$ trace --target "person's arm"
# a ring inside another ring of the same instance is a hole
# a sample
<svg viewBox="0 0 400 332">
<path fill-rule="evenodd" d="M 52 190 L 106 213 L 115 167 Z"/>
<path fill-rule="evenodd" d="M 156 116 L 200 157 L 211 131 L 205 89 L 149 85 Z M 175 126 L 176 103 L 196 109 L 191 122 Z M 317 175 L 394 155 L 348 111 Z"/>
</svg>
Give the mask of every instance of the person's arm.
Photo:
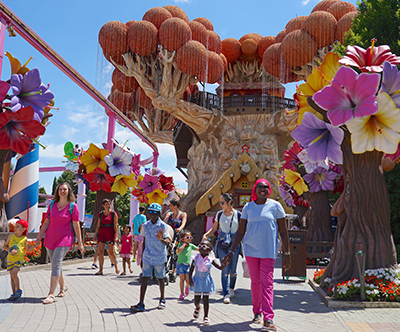
<svg viewBox="0 0 400 332">
<path fill-rule="evenodd" d="M 113 217 L 114 225 L 114 230 L 115 234 L 114 241 L 117 242 L 118 238 L 118 231 L 119 233 L 118 226 L 118 216 L 116 212 L 114 212 L 114 219 Z"/>
<path fill-rule="evenodd" d="M 218 222 L 216 219 L 213 224 L 212 228 L 210 228 L 207 232 L 203 234 L 202 241 L 207 240 L 207 238 L 211 235 L 212 235 L 217 231 L 218 227 Z"/>
<path fill-rule="evenodd" d="M 84 247 L 82 242 L 82 238 L 80 225 L 80 221 L 78 220 L 76 221 L 72 221 L 73 226 L 78 243 L 77 248 L 77 250 L 81 252 L 82 255 L 84 251 Z"/>
<path fill-rule="evenodd" d="M 16 254 L 16 250 L 14 249 L 10 251 L 9 245 L 11 237 L 11 235 L 9 235 L 3 246 L 3 249 L 10 253 L 10 254 L 14 255 Z"/>
<path fill-rule="evenodd" d="M 99 216 L 98 219 L 95 232 L 94 237 L 94 239 L 97 239 L 100 227 L 101 220 Z"/>
<path fill-rule="evenodd" d="M 221 262 L 222 266 L 226 266 L 230 261 L 235 251 L 241 242 L 246 232 L 247 223 L 247 219 L 245 219 L 241 218 L 239 222 L 239 226 L 230 249 L 228 253 L 225 257 L 224 256 Z"/>
<path fill-rule="evenodd" d="M 283 266 L 284 271 L 287 271 L 291 266 L 291 257 L 290 252 L 289 239 L 285 218 L 278 218 L 277 221 L 279 234 L 281 235 L 282 243 L 284 248 L 283 261 Z"/>
<path fill-rule="evenodd" d="M 179 254 L 183 252 L 183 251 L 186 247 L 188 245 L 187 243 L 183 243 L 179 245 L 177 250 Z"/>
<path fill-rule="evenodd" d="M 215 262 L 217 261 L 213 260 L 212 263 L 213 266 L 220 270 L 222 270 L 226 267 L 223 265 L 221 265 Z"/>
<path fill-rule="evenodd" d="M 194 261 L 192 261 L 189 272 L 189 285 L 193 287 L 194 285 L 194 283 L 192 277 L 195 266 L 194 265 Z"/>
<path fill-rule="evenodd" d="M 133 236 L 132 234 L 130 238 L 131 248 L 131 252 L 129 253 L 133 254 L 133 253 L 134 249 L 133 251 L 134 245 L 133 240 Z"/>
<path fill-rule="evenodd" d="M 185 227 L 187 222 L 187 214 L 186 212 L 182 212 L 182 222 L 180 227 L 176 230 L 177 232 L 178 233 L 182 231 Z"/>
<path fill-rule="evenodd" d="M 168 224 L 168 220 L 170 215 L 171 215 L 172 212 L 167 212 L 166 217 L 165 215 L 164 221 L 167 225 Z"/>
<path fill-rule="evenodd" d="M 46 218 L 43 224 L 40 229 L 38 234 L 36 238 L 36 246 L 38 246 L 40 245 L 41 239 L 43 235 L 46 231 L 48 228 L 50 219 L 48 218 Z"/>
<path fill-rule="evenodd" d="M 30 251 L 36 248 L 37 246 L 35 241 L 35 245 L 31 245 L 29 241 L 26 241 L 25 244 L 24 248 L 26 252 Z"/>
</svg>

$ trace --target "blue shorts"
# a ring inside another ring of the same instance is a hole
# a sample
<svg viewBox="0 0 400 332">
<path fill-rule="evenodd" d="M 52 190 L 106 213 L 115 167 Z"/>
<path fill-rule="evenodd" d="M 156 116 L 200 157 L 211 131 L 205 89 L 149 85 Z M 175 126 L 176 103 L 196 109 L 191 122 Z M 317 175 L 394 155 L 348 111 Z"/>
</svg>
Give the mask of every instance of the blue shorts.
<svg viewBox="0 0 400 332">
<path fill-rule="evenodd" d="M 176 267 L 177 271 L 176 273 L 177 275 L 182 274 L 189 274 L 190 266 L 190 264 L 178 263 Z"/>
<path fill-rule="evenodd" d="M 165 278 L 165 264 L 155 265 L 151 265 L 145 262 L 143 262 L 143 272 L 142 276 L 145 277 L 152 277 L 153 273 L 153 268 L 154 270 L 155 277 L 159 278 L 157 279 L 161 279 Z"/>
</svg>

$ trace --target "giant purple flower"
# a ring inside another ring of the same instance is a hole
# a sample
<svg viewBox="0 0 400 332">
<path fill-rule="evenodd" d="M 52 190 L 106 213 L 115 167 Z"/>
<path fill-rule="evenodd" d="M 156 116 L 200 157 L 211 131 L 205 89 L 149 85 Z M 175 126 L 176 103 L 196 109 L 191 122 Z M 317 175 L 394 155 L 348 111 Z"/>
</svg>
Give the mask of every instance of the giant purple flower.
<svg viewBox="0 0 400 332">
<path fill-rule="evenodd" d="M 20 74 L 16 74 L 12 75 L 10 81 L 12 89 L 13 95 L 11 99 L 11 109 L 14 113 L 21 108 L 31 105 L 35 112 L 34 119 L 40 122 L 44 114 L 43 108 L 49 105 L 49 102 L 54 98 L 54 94 L 44 85 L 42 84 L 38 68 L 34 68 L 28 72 L 23 76 Z"/>
<path fill-rule="evenodd" d="M 383 74 L 381 88 L 379 92 L 381 93 L 384 92 L 390 96 L 394 102 L 397 108 L 400 108 L 400 74 L 396 66 L 389 63 L 390 62 L 385 62 L 383 68 Z"/>
<path fill-rule="evenodd" d="M 313 97 L 314 101 L 322 108 L 328 111 L 327 115 L 333 126 L 339 126 L 354 118 L 362 117 L 374 114 L 378 111 L 378 104 L 376 98 L 376 94 L 380 80 L 380 74 L 367 74 L 363 73 L 359 75 L 357 72 L 350 68 L 342 66 L 340 67 L 330 85 L 325 87 L 320 91 L 315 93 Z"/>
<path fill-rule="evenodd" d="M 307 182 L 309 189 L 310 193 L 318 192 L 321 190 L 329 191 L 334 189 L 335 184 L 334 182 L 338 174 L 332 171 L 329 171 L 322 167 L 318 167 L 311 173 L 307 174 L 302 177 Z"/>
<path fill-rule="evenodd" d="M 158 177 L 160 175 L 166 173 L 164 172 L 160 169 L 158 167 L 154 167 L 152 168 L 145 168 L 145 173 L 151 176 L 156 176 Z"/>
<path fill-rule="evenodd" d="M 301 125 L 296 128 L 290 135 L 304 147 L 307 148 L 308 159 L 314 163 L 325 160 L 327 156 L 333 163 L 342 164 L 343 160 L 343 155 L 341 150 L 341 146 L 344 136 L 343 130 L 323 121 L 319 119 L 313 114 L 307 111 L 304 115 Z"/>
<path fill-rule="evenodd" d="M 145 174 L 143 179 L 139 184 L 139 185 L 143 190 L 146 194 L 148 194 L 156 190 L 157 189 L 159 189 L 158 178 L 157 176 L 152 176 L 148 174 Z"/>
<path fill-rule="evenodd" d="M 125 152 L 119 147 L 117 146 L 116 145 L 111 154 L 105 156 L 104 159 L 105 163 L 109 166 L 109 171 L 110 175 L 114 177 L 118 175 L 123 175 L 127 176 L 131 174 L 130 169 L 130 165 L 132 161 L 132 155 Z"/>
</svg>

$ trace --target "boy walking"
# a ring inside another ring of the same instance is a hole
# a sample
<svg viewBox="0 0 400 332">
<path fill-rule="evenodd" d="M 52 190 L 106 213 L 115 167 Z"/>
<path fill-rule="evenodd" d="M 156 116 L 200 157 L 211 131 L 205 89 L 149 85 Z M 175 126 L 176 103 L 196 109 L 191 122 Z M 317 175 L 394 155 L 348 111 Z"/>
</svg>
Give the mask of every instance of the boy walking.
<svg viewBox="0 0 400 332">
<path fill-rule="evenodd" d="M 142 225 L 141 235 L 144 237 L 144 247 L 142 263 L 143 265 L 143 274 L 140 292 L 140 299 L 138 305 L 131 306 L 131 310 L 135 312 L 141 312 L 145 311 L 144 299 L 149 279 L 153 276 L 153 271 L 158 280 L 160 292 L 160 299 L 158 309 L 164 309 L 166 304 L 164 295 L 165 285 L 164 281 L 165 275 L 165 263 L 167 260 L 167 253 L 166 246 L 168 243 L 168 237 L 166 225 L 160 218 L 161 210 L 161 205 L 154 203 L 149 206 L 148 211 L 151 219 Z"/>
<path fill-rule="evenodd" d="M 132 222 L 133 229 L 132 233 L 134 238 L 133 261 L 136 261 L 136 257 L 138 248 L 138 242 L 136 239 L 140 234 L 140 226 L 146 222 L 146 218 L 144 214 L 145 212 L 145 207 L 141 206 L 139 208 L 139 214 L 137 214 L 134 218 Z"/>
</svg>

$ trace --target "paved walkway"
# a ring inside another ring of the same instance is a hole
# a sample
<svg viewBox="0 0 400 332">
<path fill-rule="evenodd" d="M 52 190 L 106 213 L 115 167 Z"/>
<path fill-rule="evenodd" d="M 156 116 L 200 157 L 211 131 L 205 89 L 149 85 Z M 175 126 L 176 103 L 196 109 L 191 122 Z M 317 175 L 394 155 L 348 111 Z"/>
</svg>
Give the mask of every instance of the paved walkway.
<svg viewBox="0 0 400 332">
<path fill-rule="evenodd" d="M 211 326 L 202 326 L 202 319 L 194 320 L 192 316 L 193 312 L 193 298 L 190 294 L 188 300 L 178 301 L 179 287 L 177 282 L 166 287 L 166 297 L 167 305 L 165 310 L 157 310 L 158 298 L 158 285 L 154 283 L 149 284 L 145 302 L 148 311 L 144 313 L 131 313 L 129 307 L 138 302 L 140 284 L 138 280 L 139 268 L 134 264 L 134 274 L 125 276 L 116 276 L 106 259 L 105 276 L 94 276 L 90 259 L 64 263 L 64 273 L 69 289 L 64 299 L 57 299 L 57 303 L 45 306 L 41 303 L 48 291 L 50 272 L 49 266 L 43 266 L 23 268 L 19 275 L 24 297 L 13 303 L 5 300 L 11 294 L 9 277 L 4 270 L 0 272 L 0 332 L 37 331 L 63 331 L 67 332 L 76 331 L 158 331 L 259 331 L 261 325 L 251 323 L 252 313 L 250 290 L 250 280 L 242 278 L 241 262 L 239 262 L 239 275 L 236 294 L 229 305 L 222 303 L 219 270 L 212 269 L 217 291 L 210 299 L 210 312 Z M 280 331 L 322 331 L 326 332 L 355 331 L 400 331 L 400 309 L 367 309 L 335 310 L 327 308 L 308 284 L 295 278 L 283 281 L 281 275 L 280 262 L 278 258 L 275 270 L 275 323 Z M 310 277 L 313 271 L 309 269 Z"/>
</svg>

